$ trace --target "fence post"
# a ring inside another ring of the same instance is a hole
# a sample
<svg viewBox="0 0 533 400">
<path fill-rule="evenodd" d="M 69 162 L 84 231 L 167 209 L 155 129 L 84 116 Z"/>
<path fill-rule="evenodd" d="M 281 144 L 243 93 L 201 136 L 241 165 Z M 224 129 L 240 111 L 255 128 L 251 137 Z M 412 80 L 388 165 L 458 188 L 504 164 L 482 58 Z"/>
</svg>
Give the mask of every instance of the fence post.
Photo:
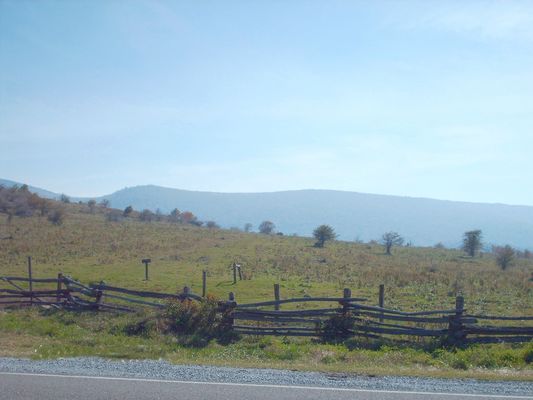
<svg viewBox="0 0 533 400">
<path fill-rule="evenodd" d="M 384 284 L 380 284 L 379 287 L 379 306 L 380 308 L 384 308 Z M 381 312 L 379 320 L 381 322 L 383 322 L 383 312 Z"/>
<path fill-rule="evenodd" d="M 190 294 L 190 288 L 187 286 L 186 285 L 183 289 L 182 295 L 183 299 L 188 299 L 188 295 Z"/>
<path fill-rule="evenodd" d="M 242 273 L 241 266 L 239 263 L 238 268 L 239 281 L 240 280 L 244 279 L 242 277 Z"/>
<path fill-rule="evenodd" d="M 99 310 L 102 303 L 103 294 L 102 290 L 98 289 L 96 291 L 96 295 L 95 306 L 97 310 Z"/>
<path fill-rule="evenodd" d="M 63 275 L 62 273 L 58 273 L 57 280 L 57 293 L 56 300 L 58 304 L 61 300 L 62 294 L 61 295 L 63 279 Z"/>
<path fill-rule="evenodd" d="M 234 292 L 230 292 L 228 298 L 226 313 L 226 322 L 230 329 L 233 329 L 234 321 L 234 310 L 237 304 L 236 299 L 235 301 L 235 296 Z"/>
<path fill-rule="evenodd" d="M 448 338 L 449 344 L 456 345 L 460 345 L 466 339 L 466 335 L 463 329 L 462 320 L 462 316 L 464 312 L 464 300 L 463 296 L 457 296 L 455 304 L 455 314 L 449 316 L 449 329 Z"/>
<path fill-rule="evenodd" d="M 345 315 L 349 312 L 348 305 L 349 307 L 349 301 L 345 300 L 341 302 L 343 309 L 342 311 L 344 316 Z M 348 299 L 351 298 L 351 289 L 347 288 L 344 288 L 343 291 L 343 297 L 344 299 Z"/>
<path fill-rule="evenodd" d="M 280 299 L 280 286 L 277 282 L 275 285 L 274 283 L 274 295 L 275 301 L 279 301 Z M 276 311 L 280 310 L 280 304 L 278 303 L 276 304 L 275 305 L 275 309 Z"/>
<path fill-rule="evenodd" d="M 28 256 L 28 269 L 29 281 L 30 299 L 30 305 L 33 305 L 33 291 L 32 272 L 32 257 L 30 256 Z"/>
<path fill-rule="evenodd" d="M 237 282 L 237 267 L 236 263 L 233 263 L 233 284 L 236 284 Z"/>
<path fill-rule="evenodd" d="M 101 280 L 96 291 L 96 299 L 95 303 L 96 305 L 96 309 L 99 310 L 101 305 L 103 302 L 103 293 L 102 289 L 101 289 L 104 284 L 103 280 L 102 282 Z"/>
<path fill-rule="evenodd" d="M 207 272 L 208 271 L 204 270 L 202 272 L 202 297 L 206 297 L 207 279 Z"/>
</svg>

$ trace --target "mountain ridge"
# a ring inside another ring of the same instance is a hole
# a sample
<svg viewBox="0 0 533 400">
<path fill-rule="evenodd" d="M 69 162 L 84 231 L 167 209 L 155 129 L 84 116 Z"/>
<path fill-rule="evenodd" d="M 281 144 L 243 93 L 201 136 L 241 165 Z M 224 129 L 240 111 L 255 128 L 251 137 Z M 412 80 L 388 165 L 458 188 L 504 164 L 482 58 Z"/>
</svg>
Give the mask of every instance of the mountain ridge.
<svg viewBox="0 0 533 400">
<path fill-rule="evenodd" d="M 286 234 L 310 235 L 314 228 L 322 223 L 332 225 L 342 240 L 377 240 L 386 231 L 397 231 L 415 245 L 430 246 L 440 242 L 451 247 L 460 246 L 463 232 L 473 229 L 482 229 L 487 244 L 509 244 L 521 248 L 533 248 L 533 206 L 466 202 L 413 197 L 318 189 L 307 189 L 272 192 L 248 193 L 233 193 L 198 191 L 168 188 L 155 185 L 141 185 L 132 187 L 126 187 L 108 195 L 96 197 L 97 202 L 107 198 L 113 207 L 124 208 L 129 205 L 138 210 L 146 208 L 168 213 L 175 208 L 192 211 L 202 220 L 213 220 L 225 227 L 240 227 L 249 222 L 256 227 L 264 220 L 272 220 L 279 230 Z M 76 201 L 90 198 L 71 198 Z"/>
</svg>

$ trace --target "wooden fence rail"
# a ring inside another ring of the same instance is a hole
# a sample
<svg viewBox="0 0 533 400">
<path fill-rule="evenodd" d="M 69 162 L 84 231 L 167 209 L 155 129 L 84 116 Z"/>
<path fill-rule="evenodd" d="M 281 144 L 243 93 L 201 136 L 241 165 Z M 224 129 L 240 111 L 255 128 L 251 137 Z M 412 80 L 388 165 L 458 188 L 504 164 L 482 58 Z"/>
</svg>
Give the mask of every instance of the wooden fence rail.
<svg viewBox="0 0 533 400">
<path fill-rule="evenodd" d="M 233 293 L 229 293 L 229 301 L 219 301 L 219 311 L 236 333 L 248 335 L 264 335 L 321 337 L 330 336 L 371 338 L 369 339 L 397 338 L 403 340 L 411 336 L 439 338 L 450 344 L 513 342 L 525 342 L 533 339 L 533 316 L 494 316 L 470 314 L 465 313 L 464 300 L 459 296 L 453 309 L 407 312 L 384 308 L 384 287 L 380 285 L 378 306 L 363 304 L 368 299 L 352 296 L 350 289 L 343 289 L 343 297 L 312 297 L 281 299 L 280 288 L 278 284 L 274 291 L 275 300 L 242 304 L 238 304 Z M 86 285 L 59 273 L 57 278 L 0 277 L 0 281 L 8 284 L 10 288 L 0 288 L 0 307 L 39 305 L 74 310 L 130 312 L 141 306 L 164 308 L 167 301 L 203 301 L 204 297 L 192 293 L 187 286 L 181 292 L 173 294 L 129 289 L 108 285 L 104 283 Z M 56 284 L 56 288 L 35 290 L 33 284 Z M 326 307 L 301 309 L 313 303 L 323 303 Z M 513 321 L 521 326 L 501 326 L 502 321 Z M 26 282 L 30 288 L 26 289 L 14 282 Z M 291 304 L 296 308 L 281 310 L 281 306 Z M 202 292 L 205 297 L 205 283 Z"/>
</svg>

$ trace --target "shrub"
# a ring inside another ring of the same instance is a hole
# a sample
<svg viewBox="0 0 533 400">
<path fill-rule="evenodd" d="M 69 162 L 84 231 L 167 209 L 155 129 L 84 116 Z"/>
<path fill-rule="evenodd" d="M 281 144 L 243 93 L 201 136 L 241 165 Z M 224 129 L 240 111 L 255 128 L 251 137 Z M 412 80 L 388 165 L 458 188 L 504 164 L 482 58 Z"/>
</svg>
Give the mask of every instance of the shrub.
<svg viewBox="0 0 533 400">
<path fill-rule="evenodd" d="M 232 337 L 231 326 L 225 323 L 224 315 L 219 312 L 218 300 L 209 295 L 206 299 L 200 302 L 188 300 L 172 300 L 168 302 L 167 307 L 163 315 L 166 325 L 167 332 L 183 335 L 179 339 L 183 344 L 187 344 L 193 346 L 203 346 L 208 344 L 210 340 L 217 339 L 222 342 L 230 341 Z"/>
<path fill-rule="evenodd" d="M 221 227 L 214 221 L 207 221 L 206 223 L 206 227 L 212 229 L 217 229 Z"/>
<path fill-rule="evenodd" d="M 89 211 L 92 215 L 93 214 L 95 213 L 96 205 L 96 201 L 94 199 L 90 199 L 87 204 L 89 209 Z"/>
<path fill-rule="evenodd" d="M 150 222 L 154 219 L 155 215 L 152 211 L 148 209 L 143 209 L 139 217 L 140 220 L 146 222 Z"/>
<path fill-rule="evenodd" d="M 503 247 L 494 247 L 493 251 L 494 251 L 496 258 L 496 262 L 501 269 L 505 270 L 514 263 L 515 255 L 515 250 L 511 246 L 507 245 Z"/>
<path fill-rule="evenodd" d="M 55 209 L 48 213 L 47 219 L 53 224 L 56 225 L 60 225 L 63 223 L 64 215 L 64 210 L 61 208 L 55 208 Z"/>
<path fill-rule="evenodd" d="M 129 206 L 128 206 L 124 209 L 123 214 L 124 217 L 128 217 L 133 211 L 133 209 L 131 205 Z"/>
<path fill-rule="evenodd" d="M 118 222 L 122 220 L 123 216 L 122 212 L 116 209 L 112 209 L 107 212 L 106 215 L 106 220 L 110 222 Z"/>
<path fill-rule="evenodd" d="M 351 313 L 348 313 L 344 315 L 335 315 L 329 318 L 329 319 L 322 323 L 321 330 L 320 334 L 323 341 L 329 343 L 337 343 L 342 342 L 352 336 L 355 322 Z"/>
<path fill-rule="evenodd" d="M 141 336 L 147 338 L 151 336 L 155 329 L 156 325 L 156 321 L 153 319 L 143 319 L 143 320 L 130 323 L 126 325 L 123 329 L 124 333 L 129 336 Z"/>
<path fill-rule="evenodd" d="M 532 344 L 529 348 L 524 351 L 523 358 L 526 364 L 532 364 L 533 362 L 533 346 Z"/>
</svg>

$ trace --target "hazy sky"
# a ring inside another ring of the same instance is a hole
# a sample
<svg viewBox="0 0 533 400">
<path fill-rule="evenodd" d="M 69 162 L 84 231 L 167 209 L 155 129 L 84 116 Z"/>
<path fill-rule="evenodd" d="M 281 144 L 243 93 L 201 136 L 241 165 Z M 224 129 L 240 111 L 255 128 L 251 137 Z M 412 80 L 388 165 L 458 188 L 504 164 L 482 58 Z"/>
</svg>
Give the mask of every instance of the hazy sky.
<svg viewBox="0 0 533 400">
<path fill-rule="evenodd" d="M 460 200 L 533 205 L 533 1 L 275 1 L 131 1 L 54 1 L 0 0 L 0 176 L 72 195 L 100 195 L 128 186 L 148 183 L 187 189 L 218 191 L 265 191 L 318 188 Z"/>
</svg>

